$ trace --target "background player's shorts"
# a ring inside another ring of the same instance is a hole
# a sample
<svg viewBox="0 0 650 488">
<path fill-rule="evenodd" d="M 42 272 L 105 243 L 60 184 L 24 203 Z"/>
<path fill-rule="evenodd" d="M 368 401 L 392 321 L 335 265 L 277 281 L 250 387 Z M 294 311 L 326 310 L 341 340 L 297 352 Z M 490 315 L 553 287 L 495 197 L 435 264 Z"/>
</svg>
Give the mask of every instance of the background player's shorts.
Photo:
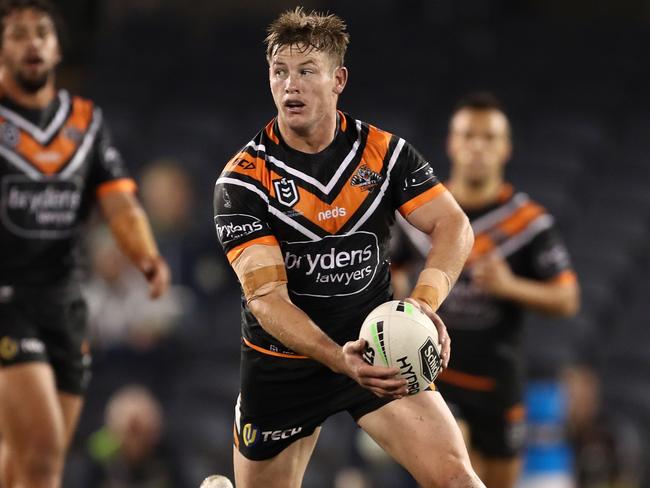
<svg viewBox="0 0 650 488">
<path fill-rule="evenodd" d="M 511 458 L 519 456 L 525 446 L 526 426 L 525 409 L 521 401 L 510 401 L 505 403 L 493 392 L 473 391 L 439 381 L 435 384 L 455 417 L 466 422 L 470 430 L 470 440 L 472 448 L 488 458 Z"/>
<path fill-rule="evenodd" d="M 0 368 L 28 362 L 48 362 L 52 367 L 55 375 L 57 389 L 72 394 L 81 394 L 85 391 L 89 378 L 90 355 L 85 350 L 85 340 L 87 325 L 87 308 L 78 284 L 68 284 L 63 286 L 49 287 L 26 287 L 0 286 Z"/>
<path fill-rule="evenodd" d="M 349 377 L 335 373 L 320 363 L 309 359 L 275 357 L 254 350 L 242 343 L 241 368 L 241 390 L 235 411 L 234 439 L 236 447 L 247 458 L 253 460 L 264 460 L 275 456 L 296 440 L 308 436 L 330 416 L 340 411 L 348 411 L 355 421 L 364 415 L 392 401 L 378 397 L 370 391 L 361 387 Z"/>
</svg>

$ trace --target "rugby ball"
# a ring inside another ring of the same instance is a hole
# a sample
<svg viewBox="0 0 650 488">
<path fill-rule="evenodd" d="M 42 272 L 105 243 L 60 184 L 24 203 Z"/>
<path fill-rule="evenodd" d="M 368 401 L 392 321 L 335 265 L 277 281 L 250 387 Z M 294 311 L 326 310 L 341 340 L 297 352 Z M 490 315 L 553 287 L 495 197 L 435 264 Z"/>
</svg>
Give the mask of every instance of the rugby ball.
<svg viewBox="0 0 650 488">
<path fill-rule="evenodd" d="M 203 480 L 199 488 L 233 488 L 233 486 L 229 479 L 224 476 L 218 475 L 212 475 Z"/>
<path fill-rule="evenodd" d="M 361 327 L 359 337 L 366 340 L 367 346 L 363 354 L 364 360 L 373 365 L 395 367 L 400 370 L 400 376 L 407 380 L 408 395 L 415 394 L 428 388 L 441 370 L 440 348 L 436 326 L 416 305 L 403 301 L 395 300 L 384 303 L 373 310 L 364 321 Z"/>
</svg>

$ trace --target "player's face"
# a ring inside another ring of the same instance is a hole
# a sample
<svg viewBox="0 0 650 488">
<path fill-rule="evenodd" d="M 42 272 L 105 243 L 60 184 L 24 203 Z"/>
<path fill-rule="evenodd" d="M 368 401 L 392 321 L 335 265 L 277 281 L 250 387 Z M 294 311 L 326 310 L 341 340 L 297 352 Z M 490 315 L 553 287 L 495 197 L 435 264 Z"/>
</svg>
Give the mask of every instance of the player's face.
<svg viewBox="0 0 650 488">
<path fill-rule="evenodd" d="M 481 185 L 503 177 L 503 168 L 511 153 L 510 133 L 508 120 L 503 113 L 497 110 L 485 110 L 463 109 L 455 114 L 451 121 L 448 142 L 448 154 L 452 161 L 452 169 L 454 177 L 459 177 L 466 182 L 475 185 Z"/>
<path fill-rule="evenodd" d="M 48 80 L 53 79 L 52 75 L 61 58 L 59 43 L 55 26 L 51 18 L 46 13 L 32 8 L 16 9 L 4 18 L 4 27 L 0 52 L 0 60 L 7 75 L 11 76 L 24 90 L 33 93 L 44 87 Z"/>
<path fill-rule="evenodd" d="M 338 97 L 343 90 L 347 79 L 347 68 L 336 66 L 330 55 L 322 51 L 306 50 L 295 46 L 281 46 L 275 53 L 271 59 L 269 69 L 270 85 L 274 101 L 278 111 L 278 116 L 287 127 L 300 134 L 309 134 L 317 125 L 328 117 L 335 117 Z"/>
</svg>

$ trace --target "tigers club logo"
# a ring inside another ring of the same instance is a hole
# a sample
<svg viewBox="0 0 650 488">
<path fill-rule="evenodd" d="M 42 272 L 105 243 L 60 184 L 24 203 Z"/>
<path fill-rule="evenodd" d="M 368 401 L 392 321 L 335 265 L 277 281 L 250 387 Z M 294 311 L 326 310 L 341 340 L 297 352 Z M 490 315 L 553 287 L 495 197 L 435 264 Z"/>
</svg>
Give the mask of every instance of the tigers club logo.
<svg viewBox="0 0 650 488">
<path fill-rule="evenodd" d="M 297 187 L 294 181 L 290 179 L 283 178 L 278 180 L 273 181 L 273 183 L 277 200 L 284 205 L 290 207 L 294 205 L 299 201 L 300 197 Z"/>
<path fill-rule="evenodd" d="M 370 169 L 366 164 L 362 164 L 350 180 L 350 184 L 355 187 L 359 187 L 363 191 L 372 192 L 377 185 L 383 180 L 380 174 Z"/>
</svg>

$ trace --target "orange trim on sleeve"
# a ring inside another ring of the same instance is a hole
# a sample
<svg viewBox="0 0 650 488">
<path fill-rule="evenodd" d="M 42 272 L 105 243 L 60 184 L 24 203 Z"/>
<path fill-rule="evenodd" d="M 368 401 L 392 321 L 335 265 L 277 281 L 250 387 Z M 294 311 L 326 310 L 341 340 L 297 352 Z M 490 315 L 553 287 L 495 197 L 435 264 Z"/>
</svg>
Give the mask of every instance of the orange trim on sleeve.
<svg viewBox="0 0 650 488">
<path fill-rule="evenodd" d="M 428 190 L 418 195 L 405 203 L 398 209 L 402 215 L 402 216 L 407 217 L 410 213 L 426 203 L 430 201 L 447 191 L 446 187 L 441 183 L 439 183 L 434 186 Z"/>
<path fill-rule="evenodd" d="M 481 376 L 464 373 L 453 369 L 447 369 L 441 372 L 437 380 L 446 383 L 466 389 L 480 391 L 490 391 L 494 390 L 496 383 L 495 379 L 488 377 Z"/>
<path fill-rule="evenodd" d="M 100 184 L 97 189 L 96 193 L 98 197 L 102 197 L 110 193 L 116 192 L 120 192 L 133 193 L 137 190 L 137 184 L 133 179 L 129 178 L 122 178 L 120 179 L 113 180 Z"/>
<path fill-rule="evenodd" d="M 246 242 L 235 247 L 227 252 L 226 256 L 230 263 L 233 263 L 247 247 L 258 244 L 259 245 L 267 245 L 271 246 L 275 245 L 279 245 L 275 237 L 273 236 L 263 236 Z"/>
<path fill-rule="evenodd" d="M 563 286 L 572 285 L 577 283 L 577 276 L 575 272 L 571 270 L 564 270 L 549 280 L 550 283 L 554 284 L 565 285 Z"/>
<path fill-rule="evenodd" d="M 242 337 L 243 342 L 249 347 L 263 354 L 270 355 L 270 356 L 286 358 L 295 359 L 308 359 L 308 357 L 294 354 L 289 354 L 277 352 L 265 349 L 252 343 L 245 338 Z"/>
</svg>

